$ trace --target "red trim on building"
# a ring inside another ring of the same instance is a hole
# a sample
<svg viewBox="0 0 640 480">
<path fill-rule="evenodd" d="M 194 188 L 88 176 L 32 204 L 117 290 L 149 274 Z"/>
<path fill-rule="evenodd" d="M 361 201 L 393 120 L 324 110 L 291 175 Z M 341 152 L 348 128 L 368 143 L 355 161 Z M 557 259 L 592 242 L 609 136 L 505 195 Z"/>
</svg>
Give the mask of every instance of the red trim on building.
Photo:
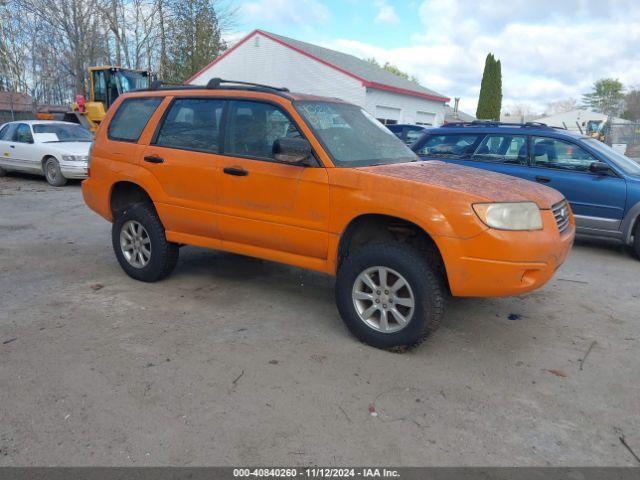
<svg viewBox="0 0 640 480">
<path fill-rule="evenodd" d="M 404 89 L 384 84 L 369 81 L 363 78 L 304 51 L 287 43 L 279 38 L 274 37 L 266 32 L 256 29 L 238 42 L 233 46 L 185 82 L 190 83 L 226 56 L 255 35 L 259 34 L 275 42 L 342 73 L 361 82 L 364 87 L 387 91 L 446 103 L 450 101 L 450 98 Z"/>
</svg>

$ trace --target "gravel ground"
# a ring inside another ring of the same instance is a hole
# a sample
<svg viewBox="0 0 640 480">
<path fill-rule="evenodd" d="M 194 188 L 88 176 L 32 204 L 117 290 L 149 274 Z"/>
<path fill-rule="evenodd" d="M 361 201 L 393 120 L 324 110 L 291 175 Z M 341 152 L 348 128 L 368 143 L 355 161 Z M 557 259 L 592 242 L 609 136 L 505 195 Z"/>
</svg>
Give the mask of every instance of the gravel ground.
<svg viewBox="0 0 640 480">
<path fill-rule="evenodd" d="M 170 278 L 154 285 L 133 281 L 120 270 L 110 247 L 110 225 L 84 206 L 78 182 L 54 189 L 39 178 L 15 175 L 0 179 L 0 465 L 492 465 L 629 466 L 638 464 L 619 437 L 640 455 L 640 264 L 620 246 L 580 240 L 566 263 L 544 289 L 525 296 L 500 299 L 451 299 L 442 328 L 417 350 L 401 355 L 380 351 L 358 343 L 343 326 L 333 302 L 333 278 L 251 258 L 188 247 L 182 249 L 178 268 Z M 579 361 L 592 346 L 582 368 Z"/>
</svg>

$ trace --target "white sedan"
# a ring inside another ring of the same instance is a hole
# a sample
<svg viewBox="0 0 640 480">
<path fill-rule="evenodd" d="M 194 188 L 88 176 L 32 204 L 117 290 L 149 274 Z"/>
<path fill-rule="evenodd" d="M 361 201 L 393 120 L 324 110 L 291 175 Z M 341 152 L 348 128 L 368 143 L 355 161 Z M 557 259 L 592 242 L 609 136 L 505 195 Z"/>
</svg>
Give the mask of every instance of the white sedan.
<svg viewBox="0 0 640 480">
<path fill-rule="evenodd" d="M 8 171 L 18 171 L 43 175 L 52 186 L 63 186 L 70 179 L 82 179 L 87 177 L 89 151 L 93 137 L 92 133 L 78 124 L 58 121 L 31 120 L 10 122 L 0 126 L 0 177 Z"/>
</svg>

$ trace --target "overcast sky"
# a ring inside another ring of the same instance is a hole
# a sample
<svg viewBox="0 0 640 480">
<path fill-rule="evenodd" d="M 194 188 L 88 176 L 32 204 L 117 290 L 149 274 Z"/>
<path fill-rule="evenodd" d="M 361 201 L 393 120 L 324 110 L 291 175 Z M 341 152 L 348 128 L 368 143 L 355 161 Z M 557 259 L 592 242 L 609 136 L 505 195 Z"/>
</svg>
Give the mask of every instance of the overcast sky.
<svg viewBox="0 0 640 480">
<path fill-rule="evenodd" d="M 542 112 L 548 103 L 573 97 L 579 100 L 596 80 L 603 77 L 617 78 L 628 86 L 640 86 L 640 0 L 386 0 L 236 0 L 239 10 L 236 26 L 228 36 L 230 43 L 253 29 L 259 28 L 363 57 L 374 57 L 381 63 L 388 61 L 416 77 L 426 86 L 450 97 L 461 97 L 461 109 L 474 114 L 486 53 L 493 52 L 502 62 L 504 108 L 519 103 L 529 104 L 534 110 Z"/>
</svg>

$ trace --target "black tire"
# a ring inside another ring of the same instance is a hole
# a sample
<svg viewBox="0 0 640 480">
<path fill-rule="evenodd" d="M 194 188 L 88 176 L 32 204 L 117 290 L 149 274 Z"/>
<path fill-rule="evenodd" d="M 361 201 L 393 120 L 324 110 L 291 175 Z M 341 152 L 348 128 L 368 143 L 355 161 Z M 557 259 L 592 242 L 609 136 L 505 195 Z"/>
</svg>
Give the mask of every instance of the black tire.
<svg viewBox="0 0 640 480">
<path fill-rule="evenodd" d="M 634 234 L 634 240 L 632 245 L 632 249 L 633 253 L 636 257 L 636 258 L 640 260 L 640 217 L 637 221 L 636 219 L 636 224 Z"/>
<path fill-rule="evenodd" d="M 121 267 L 131 278 L 146 282 L 156 282 L 168 276 L 174 269 L 177 263 L 179 255 L 179 245 L 166 241 L 165 230 L 159 218 L 152 205 L 144 203 L 137 203 L 127 208 L 115 218 L 112 228 L 112 242 L 114 251 Z M 138 222 L 144 229 L 150 242 L 150 256 L 146 265 L 139 267 L 134 266 L 126 258 L 120 243 L 121 230 L 131 221 Z"/>
<path fill-rule="evenodd" d="M 444 289 L 442 281 L 434 272 L 433 268 L 428 263 L 426 255 L 407 245 L 388 243 L 366 245 L 350 253 L 338 270 L 335 288 L 336 301 L 339 312 L 347 327 L 358 339 L 374 347 L 402 352 L 417 346 L 437 329 L 444 312 Z M 352 292 L 359 275 L 370 268 L 379 266 L 386 267 L 395 271 L 404 277 L 410 286 L 415 298 L 415 307 L 406 325 L 397 332 L 386 333 L 376 330 L 360 318 L 352 296 Z"/>
<path fill-rule="evenodd" d="M 44 175 L 48 183 L 53 186 L 58 187 L 64 186 L 67 182 L 67 179 L 63 176 L 58 161 L 54 157 L 50 157 L 45 160 L 43 167 Z"/>
<path fill-rule="evenodd" d="M 7 175 L 7 170 L 1 167 L 0 168 L 0 177 L 3 177 Z"/>
</svg>

